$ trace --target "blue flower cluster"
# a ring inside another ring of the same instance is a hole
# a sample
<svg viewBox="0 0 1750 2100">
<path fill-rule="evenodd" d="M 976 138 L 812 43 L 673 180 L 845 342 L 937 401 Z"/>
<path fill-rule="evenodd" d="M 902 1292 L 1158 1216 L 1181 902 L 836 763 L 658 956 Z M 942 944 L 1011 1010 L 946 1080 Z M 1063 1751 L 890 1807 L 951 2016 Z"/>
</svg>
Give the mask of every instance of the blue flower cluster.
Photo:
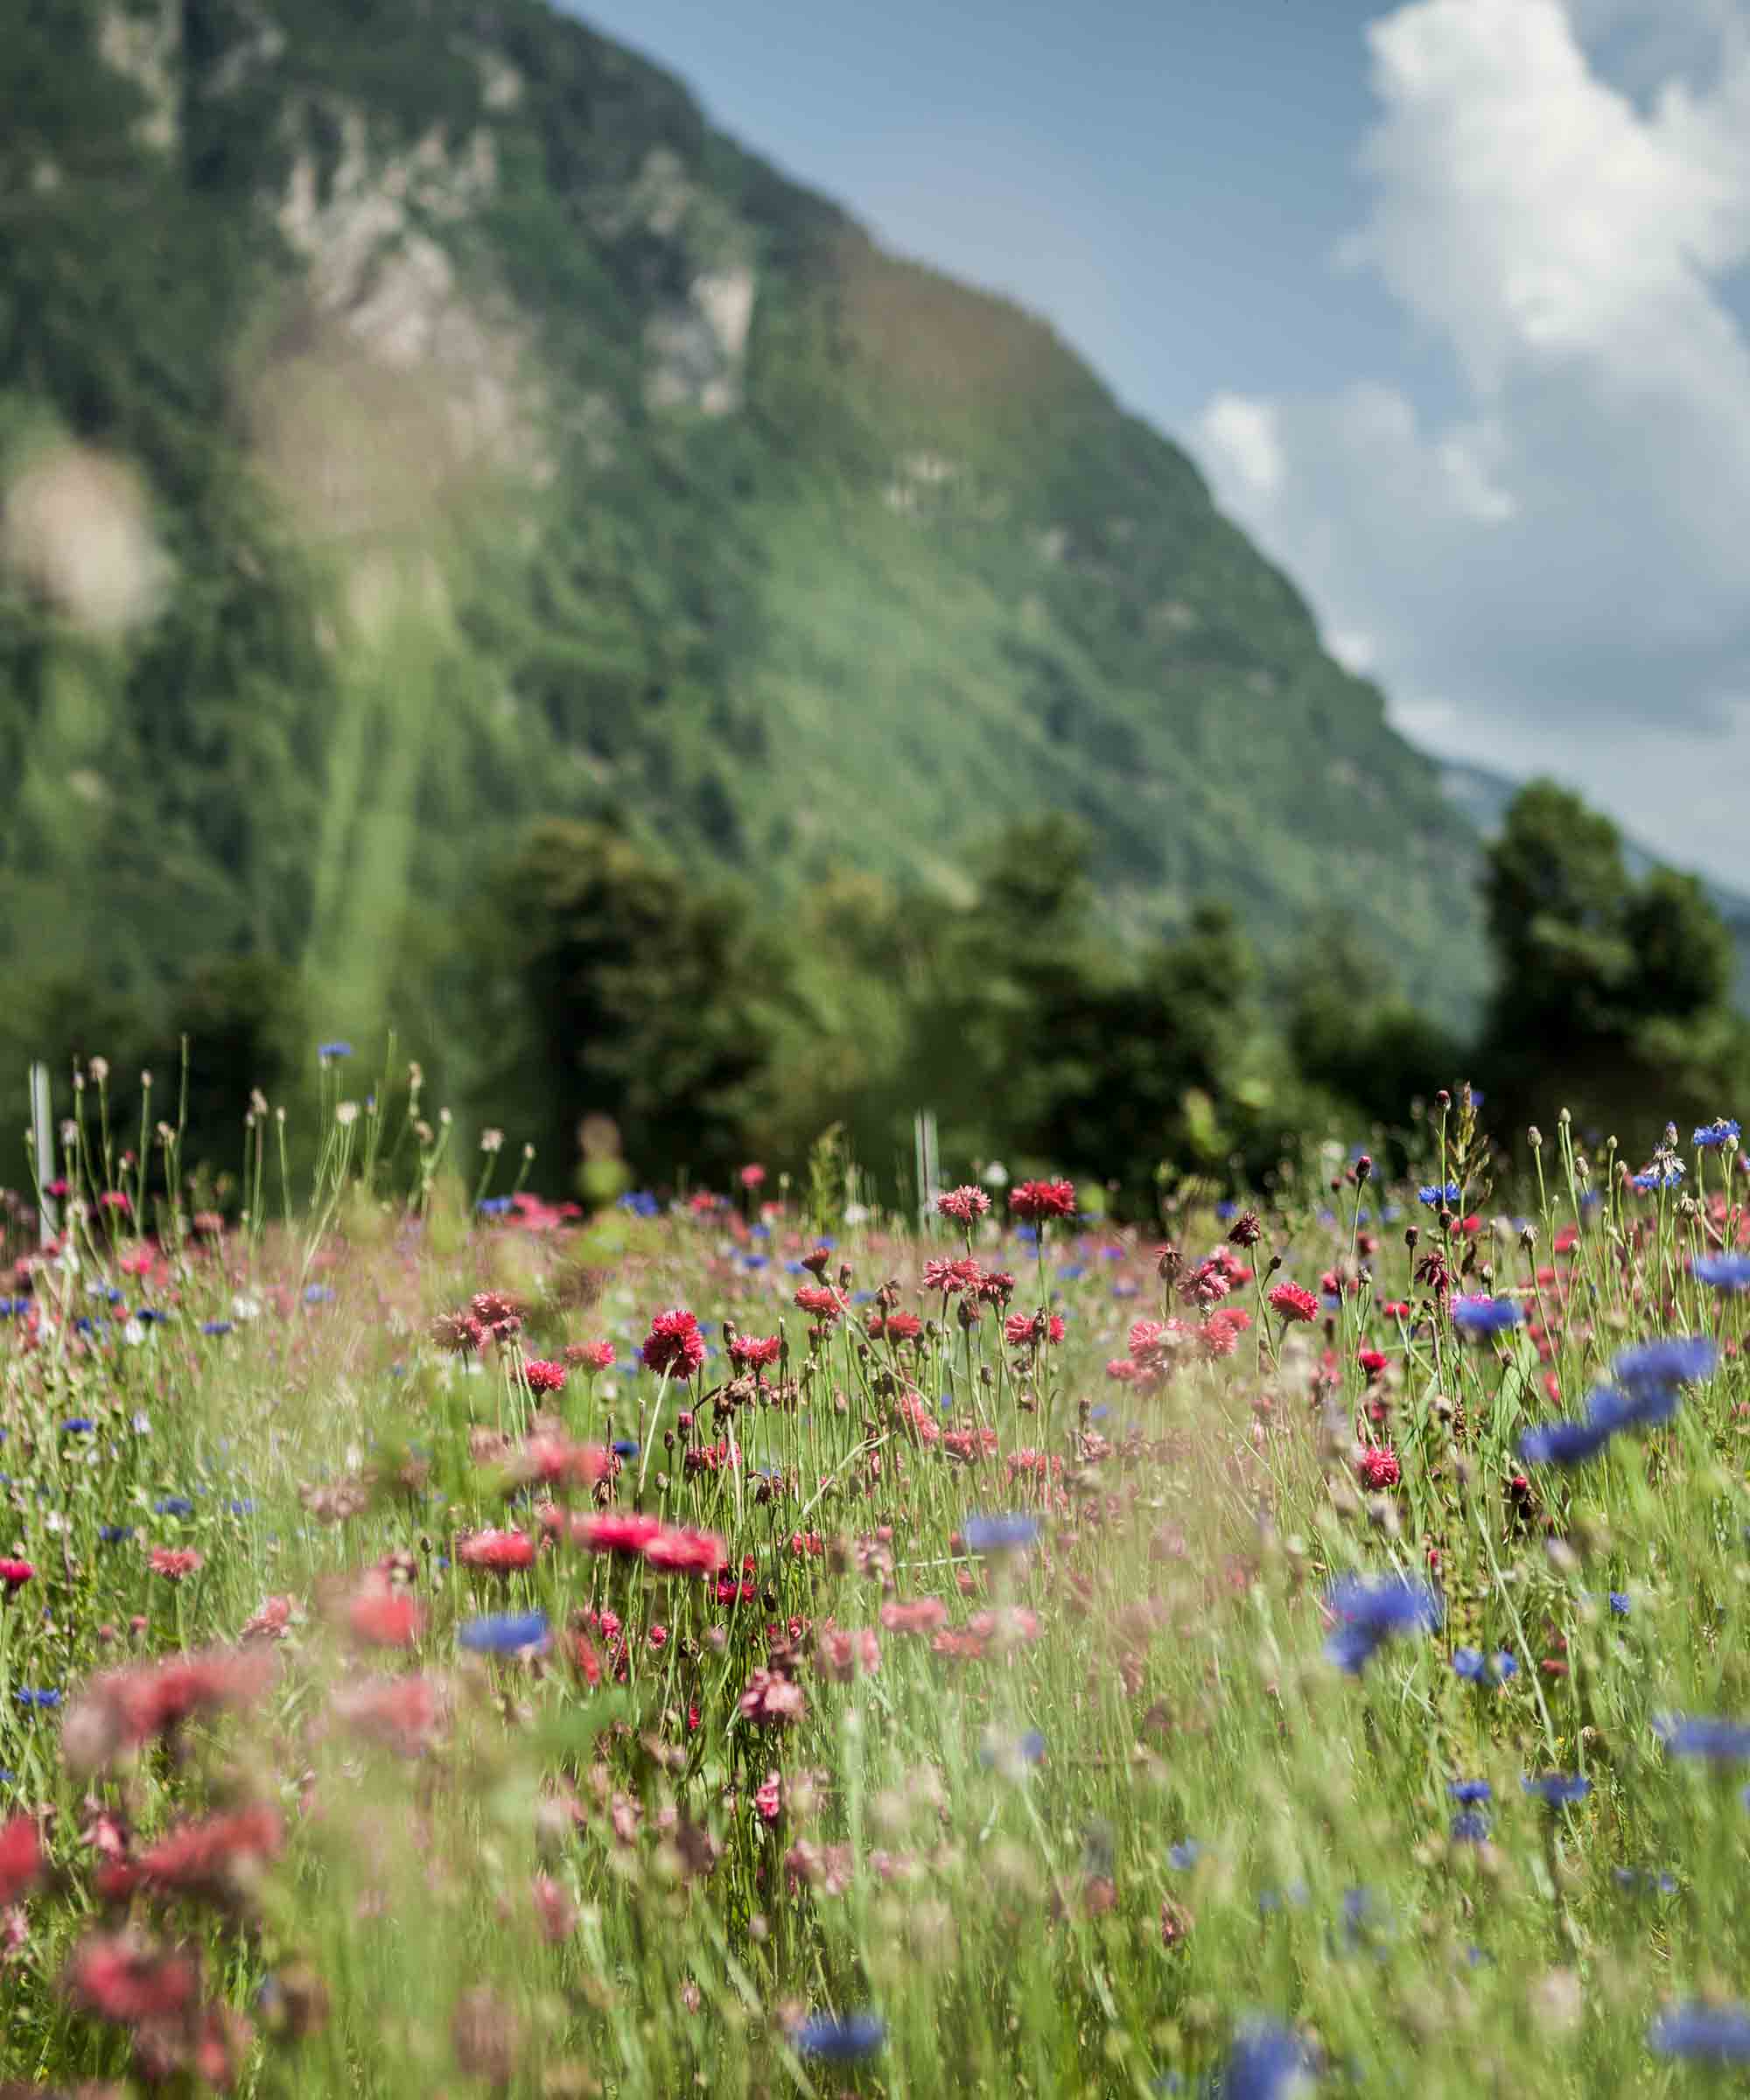
<svg viewBox="0 0 1750 2100">
<path fill-rule="evenodd" d="M 1720 1117 L 1710 1124 L 1694 1129 L 1691 1144 L 1698 1149 L 1718 1149 L 1729 1140 L 1740 1138 L 1740 1127 L 1738 1120 Z"/>
<path fill-rule="evenodd" d="M 1426 1583 L 1401 1574 L 1376 1578 L 1348 1577 L 1334 1585 L 1326 1594 L 1326 1604 L 1339 1622 L 1326 1642 L 1326 1657 L 1349 1674 L 1359 1674 L 1376 1650 L 1388 1640 L 1399 1634 L 1437 1629 L 1444 1615 L 1438 1597 Z"/>
<path fill-rule="evenodd" d="M 1466 1334 L 1490 1337 L 1510 1330 L 1521 1325 L 1523 1316 L 1521 1307 L 1511 1298 L 1482 1295 L 1463 1297 L 1453 1302 L 1450 1314 L 1454 1326 Z"/>
<path fill-rule="evenodd" d="M 1443 1207 L 1451 1208 L 1458 1205 L 1461 1199 L 1460 1186 L 1455 1181 L 1449 1181 L 1443 1185 L 1428 1185 L 1418 1187 L 1418 1200 L 1424 1205 L 1432 1208 Z"/>
<path fill-rule="evenodd" d="M 1517 1448 L 1527 1463 L 1549 1463 L 1568 1467 L 1596 1456 L 1620 1430 L 1656 1425 L 1671 1418 L 1679 1404 L 1682 1387 L 1709 1376 L 1718 1358 L 1715 1344 L 1704 1338 L 1669 1338 L 1620 1352 L 1613 1366 L 1614 1386 L 1595 1391 L 1582 1418 L 1543 1424 L 1522 1435 Z"/>
</svg>

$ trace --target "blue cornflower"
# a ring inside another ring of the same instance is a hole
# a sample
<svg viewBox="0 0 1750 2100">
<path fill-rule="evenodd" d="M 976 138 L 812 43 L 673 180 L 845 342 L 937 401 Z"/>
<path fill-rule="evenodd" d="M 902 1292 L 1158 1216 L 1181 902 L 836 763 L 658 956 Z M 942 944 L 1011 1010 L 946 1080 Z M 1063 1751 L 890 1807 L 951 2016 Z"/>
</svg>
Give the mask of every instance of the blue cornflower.
<svg viewBox="0 0 1750 2100">
<path fill-rule="evenodd" d="M 1453 1207 L 1459 1204 L 1461 1199 L 1460 1185 L 1455 1181 L 1450 1181 L 1443 1185 L 1428 1185 L 1418 1187 L 1418 1200 L 1427 1208 Z"/>
<path fill-rule="evenodd" d="M 194 1504 L 191 1498 L 180 1495 L 169 1495 L 158 1499 L 154 1504 L 154 1514 L 180 1517 L 192 1516 Z"/>
<path fill-rule="evenodd" d="M 1305 1883 L 1296 1881 L 1282 1890 L 1266 1890 L 1259 1894 L 1257 1905 L 1260 1914 L 1265 1915 L 1278 1912 L 1286 1907 L 1302 1908 L 1309 1901 L 1309 1892 Z"/>
<path fill-rule="evenodd" d="M 200 1331 L 205 1336 L 214 1337 L 226 1335 L 233 1332 L 233 1321 L 214 1319 L 201 1323 Z"/>
<path fill-rule="evenodd" d="M 1613 1869 L 1613 1877 L 1618 1886 L 1627 1891 L 1639 1890 L 1666 1894 L 1676 1893 L 1679 1885 L 1675 1876 L 1667 1872 L 1618 1866 Z"/>
<path fill-rule="evenodd" d="M 996 1766 L 998 1762 L 1036 1765 L 1043 1761 L 1046 1748 L 1046 1738 L 1040 1730 L 1028 1730 L 1014 1739 L 986 1740 L 979 1748 L 980 1763 L 987 1767 Z"/>
<path fill-rule="evenodd" d="M 1737 1138 L 1741 1135 L 1738 1120 L 1720 1117 L 1710 1124 L 1695 1129 L 1692 1137 L 1692 1144 L 1698 1149 L 1714 1149 L 1722 1146 L 1730 1138 Z"/>
<path fill-rule="evenodd" d="M 1477 1810 L 1466 1810 L 1456 1814 L 1451 1818 L 1449 1831 L 1450 1840 L 1459 1843 L 1483 1843 L 1488 1838 L 1490 1831 L 1489 1821 L 1486 1816 Z"/>
<path fill-rule="evenodd" d="M 1608 1606 L 1614 1616 L 1626 1617 L 1631 1614 L 1631 1600 L 1628 1595 L 1623 1592 L 1612 1592 L 1607 1594 Z"/>
<path fill-rule="evenodd" d="M 1449 1798 L 1463 1806 L 1475 1806 L 1491 1802 L 1493 1798 L 1492 1785 L 1486 1779 L 1449 1782 L 1447 1788 Z"/>
<path fill-rule="evenodd" d="M 333 1302 L 337 1295 L 333 1286 L 319 1284 L 311 1284 L 304 1288 L 304 1301 L 309 1305 Z"/>
<path fill-rule="evenodd" d="M 627 1191 L 619 1198 L 617 1207 L 646 1219 L 654 1219 L 660 1214 L 660 1206 L 654 1195 L 648 1190 Z"/>
<path fill-rule="evenodd" d="M 962 1525 L 962 1536 L 969 1552 L 984 1555 L 1024 1550 L 1036 1543 L 1040 1534 L 1040 1524 L 1035 1517 L 1022 1513 L 971 1516 Z"/>
<path fill-rule="evenodd" d="M 1340 1623 L 1326 1641 L 1326 1657 L 1350 1674 L 1358 1674 L 1377 1648 L 1395 1634 L 1434 1629 L 1440 1624 L 1442 1614 L 1438 1597 L 1424 1582 L 1399 1574 L 1374 1578 L 1347 1577 L 1334 1585 L 1326 1593 L 1326 1604 Z"/>
<path fill-rule="evenodd" d="M 624 1460 L 635 1460 L 639 1455 L 640 1446 L 636 1439 L 623 1438 L 615 1440 L 612 1446 L 614 1455 Z"/>
<path fill-rule="evenodd" d="M 116 1544 L 124 1543 L 135 1536 L 135 1528 L 130 1525 L 107 1524 L 100 1527 L 97 1536 L 101 1543 Z"/>
<path fill-rule="evenodd" d="M 494 1614 L 473 1619 L 463 1625 L 458 1637 L 461 1646 L 475 1652 L 507 1654 L 542 1644 L 548 1636 L 549 1622 L 546 1614 L 538 1610 L 528 1613 Z"/>
<path fill-rule="evenodd" d="M 872 2054 L 882 2048 L 886 2035 L 886 2021 L 870 2012 L 839 2017 L 816 2014 L 802 2023 L 794 2034 L 794 2046 L 800 2053 L 836 2062 L 851 2061 Z"/>
<path fill-rule="evenodd" d="M 1319 2062 L 1304 2039 L 1294 2030 L 1271 2019 L 1254 2018 L 1240 2022 L 1227 2055 L 1210 2085 L 1212 2100 L 1286 2100 L 1318 2072 Z"/>
<path fill-rule="evenodd" d="M 94 1418 L 76 1417 L 64 1420 L 60 1425 L 62 1433 L 71 1435 L 90 1434 L 95 1432 L 96 1425 Z"/>
<path fill-rule="evenodd" d="M 1750 1725 L 1712 1717 L 1689 1717 L 1675 1714 L 1655 1717 L 1654 1728 L 1670 1755 L 1701 1759 L 1714 1763 L 1737 1762 L 1750 1758 Z"/>
<path fill-rule="evenodd" d="M 1520 1456 L 1529 1464 L 1550 1463 L 1567 1467 L 1592 1459 L 1606 1446 L 1619 1424 L 1590 1418 L 1575 1421 L 1564 1418 L 1540 1424 L 1522 1434 L 1517 1446 Z"/>
<path fill-rule="evenodd" d="M 28 1708 L 51 1710 L 60 1707 L 62 1698 L 60 1689 L 45 1689 L 18 1688 L 14 1694 L 15 1701 Z"/>
<path fill-rule="evenodd" d="M 1188 1838 L 1169 1847 L 1167 1855 L 1169 1865 L 1176 1870 L 1183 1871 L 1191 1868 L 1203 1854 L 1205 1849 L 1201 1842 L 1194 1838 Z"/>
<path fill-rule="evenodd" d="M 319 1060 L 325 1063 L 346 1059 L 353 1055 L 353 1046 L 348 1041 L 336 1040 L 319 1045 L 318 1053 Z"/>
<path fill-rule="evenodd" d="M 1582 1774 L 1550 1772 L 1532 1776 L 1527 1775 L 1521 1781 L 1524 1791 L 1552 1807 L 1575 1804 L 1586 1798 L 1592 1790 L 1592 1782 Z"/>
<path fill-rule="evenodd" d="M 1479 1649 L 1466 1647 L 1455 1650 L 1452 1659 L 1452 1666 L 1455 1673 L 1466 1682 L 1485 1686 L 1497 1686 L 1517 1673 L 1518 1666 L 1516 1657 L 1508 1651 L 1498 1651 L 1492 1655 L 1486 1655 Z"/>
<path fill-rule="evenodd" d="M 512 1199 L 507 1195 L 481 1199 L 475 1208 L 480 1214 L 488 1216 L 501 1216 L 508 1214 L 512 1208 Z"/>
<path fill-rule="evenodd" d="M 1718 1354 L 1714 1342 L 1704 1337 L 1671 1337 L 1645 1343 L 1619 1353 L 1613 1364 L 1613 1375 L 1618 1385 L 1635 1404 L 1672 1387 L 1699 1382 L 1712 1374 Z"/>
<path fill-rule="evenodd" d="M 1685 1171 L 1682 1162 L 1672 1160 L 1666 1163 L 1663 1167 L 1651 1166 L 1630 1177 L 1630 1186 L 1639 1193 L 1653 1193 L 1662 1188 L 1676 1187 L 1681 1184 Z"/>
<path fill-rule="evenodd" d="M 229 1514 L 239 1516 L 253 1515 L 256 1506 L 254 1499 L 232 1497 L 229 1501 L 228 1505 Z"/>
<path fill-rule="evenodd" d="M 1692 1273 L 1698 1282 L 1724 1293 L 1739 1293 L 1750 1289 L 1750 1256 L 1728 1254 L 1698 1256 L 1692 1262 Z"/>
<path fill-rule="evenodd" d="M 1658 2017 L 1648 2028 L 1648 2045 L 1656 2054 L 1721 2064 L 1750 2062 L 1750 2010 L 1739 2004 L 1718 2006 L 1692 2003 L 1672 2008 Z"/>
<path fill-rule="evenodd" d="M 1459 1298 L 1451 1307 L 1452 1323 L 1463 1334 L 1479 1336 L 1494 1336 L 1521 1325 L 1523 1316 L 1521 1307 L 1510 1298 L 1475 1295 Z"/>
<path fill-rule="evenodd" d="M 1240 1205 L 1230 1198 L 1216 1201 L 1214 1208 L 1215 1215 L 1219 1222 L 1225 1223 L 1232 1221 L 1239 1215 Z"/>
</svg>

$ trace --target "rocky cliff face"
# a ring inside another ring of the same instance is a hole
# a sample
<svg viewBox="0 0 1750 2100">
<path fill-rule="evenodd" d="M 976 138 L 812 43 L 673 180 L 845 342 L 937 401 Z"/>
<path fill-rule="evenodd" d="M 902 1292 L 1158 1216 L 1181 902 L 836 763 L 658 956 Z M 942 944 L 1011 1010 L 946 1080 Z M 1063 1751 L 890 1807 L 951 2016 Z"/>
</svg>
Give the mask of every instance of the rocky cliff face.
<svg viewBox="0 0 1750 2100">
<path fill-rule="evenodd" d="M 335 976 L 366 1011 L 396 997 L 394 956 L 411 922 L 444 920 L 524 819 L 548 812 L 612 816 L 703 871 L 732 869 L 777 904 L 837 866 L 951 891 L 967 845 L 1007 817 L 1066 808 L 1091 826 L 1110 913 L 1136 928 L 1175 923 L 1200 895 L 1227 895 L 1270 948 L 1287 953 L 1312 911 L 1350 915 L 1425 998 L 1462 1007 L 1480 980 L 1470 834 L 1429 765 L 1386 727 L 1379 694 L 1329 660 L 1294 590 L 1216 512 L 1188 459 L 1123 412 L 1048 327 L 1011 306 L 884 255 L 851 220 L 718 136 L 672 80 L 531 0 L 52 0 L 0 52 L 4 193 L 21 201 L 0 297 L 0 473 L 10 486 L 0 608 L 0 921 L 13 968 L 66 962 L 124 984 L 163 970 L 163 948 L 265 947 Z M 53 558 L 41 461 L 58 450 L 145 580 L 93 617 Z"/>
</svg>

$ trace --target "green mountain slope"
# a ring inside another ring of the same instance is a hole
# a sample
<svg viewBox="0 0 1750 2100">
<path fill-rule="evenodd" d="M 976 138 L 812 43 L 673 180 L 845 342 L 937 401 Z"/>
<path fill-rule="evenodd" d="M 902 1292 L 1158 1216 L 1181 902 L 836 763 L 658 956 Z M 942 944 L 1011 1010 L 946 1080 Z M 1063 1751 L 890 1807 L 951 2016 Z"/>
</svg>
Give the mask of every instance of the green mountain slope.
<svg viewBox="0 0 1750 2100">
<path fill-rule="evenodd" d="M 430 943 L 532 816 L 609 816 L 704 874 L 729 871 L 777 906 L 843 866 L 951 896 L 966 850 L 1006 819 L 1058 807 L 1086 819 L 1116 922 L 1139 930 L 1180 924 L 1198 897 L 1229 898 L 1269 956 L 1285 957 L 1312 921 L 1343 914 L 1431 1007 L 1462 1012 L 1483 980 L 1473 829 L 1441 793 L 1440 770 L 1386 727 L 1380 694 L 1329 659 L 1295 590 L 1222 517 L 1186 455 L 1123 410 L 1047 327 L 1007 304 L 883 254 L 854 222 L 717 134 L 676 82 L 533 0 L 21 0 L 0 52 L 0 472 L 7 491 L 0 587 L 0 958 L 18 979 L 70 970 L 122 992 L 159 984 L 189 957 L 261 950 L 306 964 L 336 1018 L 363 1027 L 396 1001 L 410 928 Z"/>
</svg>

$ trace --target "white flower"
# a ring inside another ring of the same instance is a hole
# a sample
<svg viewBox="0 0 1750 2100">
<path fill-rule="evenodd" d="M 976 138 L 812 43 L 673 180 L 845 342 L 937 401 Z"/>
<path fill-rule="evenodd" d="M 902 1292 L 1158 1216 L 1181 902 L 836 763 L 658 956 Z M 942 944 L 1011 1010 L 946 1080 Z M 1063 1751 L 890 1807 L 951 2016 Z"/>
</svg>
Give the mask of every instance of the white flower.
<svg viewBox="0 0 1750 2100">
<path fill-rule="evenodd" d="M 146 1326 L 136 1318 L 130 1318 L 123 1326 L 121 1338 L 125 1346 L 140 1347 L 146 1340 Z"/>
<path fill-rule="evenodd" d="M 148 1436 L 151 1433 L 151 1424 L 149 1417 L 143 1411 L 136 1411 L 132 1418 L 132 1427 L 136 1435 Z"/>
<path fill-rule="evenodd" d="M 251 1296 L 238 1294 L 232 1301 L 232 1316 L 234 1320 L 242 1322 L 255 1320 L 260 1316 L 262 1310 L 261 1302 Z"/>
<path fill-rule="evenodd" d="M 981 1177 L 983 1183 L 988 1187 L 1001 1188 L 1007 1185 L 1009 1179 L 1008 1170 L 1000 1160 L 993 1160 L 985 1166 Z"/>
</svg>

